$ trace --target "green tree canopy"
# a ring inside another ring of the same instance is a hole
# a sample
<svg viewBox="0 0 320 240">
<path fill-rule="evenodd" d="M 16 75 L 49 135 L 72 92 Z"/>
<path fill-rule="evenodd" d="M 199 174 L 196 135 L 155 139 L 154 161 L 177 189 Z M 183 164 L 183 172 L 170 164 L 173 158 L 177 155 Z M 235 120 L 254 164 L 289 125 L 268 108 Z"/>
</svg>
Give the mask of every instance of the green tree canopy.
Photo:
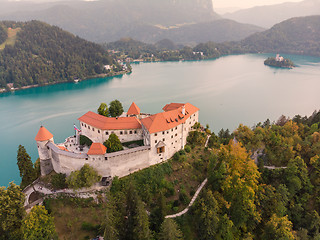
<svg viewBox="0 0 320 240">
<path fill-rule="evenodd" d="M 98 113 L 99 114 L 103 116 L 108 117 L 109 113 L 107 104 L 105 103 L 101 103 L 97 111 Z"/>
<path fill-rule="evenodd" d="M 183 235 L 179 228 L 177 224 L 174 220 L 169 218 L 164 220 L 160 228 L 159 239 L 160 240 L 178 240 L 183 239 Z"/>
<path fill-rule="evenodd" d="M 44 206 L 39 206 L 37 205 L 32 208 L 31 212 L 27 215 L 23 222 L 22 228 L 23 232 L 23 239 L 28 240 L 49 240 L 53 239 L 56 235 L 55 227 L 53 217 L 50 216 Z"/>
<path fill-rule="evenodd" d="M 84 166 L 78 171 L 74 171 L 68 176 L 66 181 L 67 181 L 68 186 L 74 189 L 77 189 L 85 187 L 91 187 L 92 185 L 100 180 L 100 177 L 94 168 L 88 165 L 89 164 L 84 164 Z"/>
<path fill-rule="evenodd" d="M 120 101 L 118 100 L 114 100 L 110 102 L 109 107 L 109 113 L 111 117 L 116 117 L 120 116 L 123 112 L 123 107 Z"/>
<path fill-rule="evenodd" d="M 289 221 L 287 216 L 281 217 L 279 217 L 274 214 L 266 225 L 264 235 L 263 233 L 262 239 L 269 240 L 269 239 L 286 240 L 291 240 L 295 239 L 292 230 L 292 223 Z"/>
<path fill-rule="evenodd" d="M 21 230 L 22 220 L 25 214 L 24 205 L 25 198 L 23 193 L 21 191 L 20 187 L 14 184 L 15 183 L 10 183 L 7 189 L 4 187 L 0 187 L 0 240 L 12 240 L 21 239 Z"/>
<path fill-rule="evenodd" d="M 117 135 L 113 133 L 112 134 L 111 133 L 109 137 L 104 143 L 104 144 L 107 148 L 107 152 L 109 153 L 123 150 L 123 147 Z"/>
<path fill-rule="evenodd" d="M 151 239 L 151 233 L 149 227 L 149 222 L 148 215 L 145 208 L 143 203 L 133 185 L 134 184 L 130 184 L 127 194 L 127 210 L 126 208 L 128 218 L 126 224 L 126 228 L 127 230 L 126 235 L 126 239 L 133 240 L 137 239 L 142 240 L 146 240 Z"/>
<path fill-rule="evenodd" d="M 20 176 L 22 179 L 22 180 L 20 185 L 22 189 L 31 183 L 37 178 L 37 174 L 33 166 L 33 164 L 29 155 L 26 151 L 24 147 L 25 146 L 19 145 L 17 156 L 17 164 L 20 172 Z"/>
</svg>

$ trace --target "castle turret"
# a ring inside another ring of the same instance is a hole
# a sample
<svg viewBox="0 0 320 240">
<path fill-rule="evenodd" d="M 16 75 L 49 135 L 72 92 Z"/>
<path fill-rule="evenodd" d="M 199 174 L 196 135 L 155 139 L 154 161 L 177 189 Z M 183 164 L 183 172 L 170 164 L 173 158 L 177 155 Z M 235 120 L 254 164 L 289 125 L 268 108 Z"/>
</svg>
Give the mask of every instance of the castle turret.
<svg viewBox="0 0 320 240">
<path fill-rule="evenodd" d="M 140 109 L 133 101 L 132 103 L 129 109 L 128 108 L 127 116 L 134 116 L 138 118 L 140 117 Z"/>
<path fill-rule="evenodd" d="M 50 142 L 54 142 L 53 137 L 53 136 L 45 127 L 41 126 L 35 138 L 35 139 L 37 143 L 38 150 L 40 161 L 41 175 L 46 175 L 50 173 L 53 169 L 51 159 L 51 154 L 50 150 L 47 146 L 47 143 Z"/>
</svg>

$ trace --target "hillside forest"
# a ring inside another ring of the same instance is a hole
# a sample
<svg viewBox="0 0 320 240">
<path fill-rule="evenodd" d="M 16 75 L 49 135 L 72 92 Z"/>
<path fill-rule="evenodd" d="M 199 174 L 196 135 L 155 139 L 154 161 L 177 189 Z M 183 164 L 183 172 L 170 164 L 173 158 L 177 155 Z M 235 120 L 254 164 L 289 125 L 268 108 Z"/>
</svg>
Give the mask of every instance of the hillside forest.
<svg viewBox="0 0 320 240">
<path fill-rule="evenodd" d="M 198 124 L 194 126 L 195 131 L 190 132 L 184 150 L 179 151 L 168 161 L 140 171 L 123 178 L 114 178 L 111 187 L 99 193 L 97 199 L 82 199 L 63 195 L 45 200 L 44 207 L 35 208 L 27 215 L 22 208 L 24 198 L 18 186 L 12 184 L 6 189 L 0 188 L 0 223 L 0 239 L 31 239 L 23 236 L 35 236 L 43 228 L 50 239 L 89 239 L 100 234 L 107 239 L 261 239 L 320 239 L 320 233 L 320 194 L 319 190 L 320 178 L 320 111 L 315 111 L 309 118 L 298 115 L 291 119 L 282 116 L 275 122 L 271 123 L 269 119 L 250 128 L 241 124 L 233 133 L 223 129 L 217 135 L 210 131 L 207 125 L 205 129 Z M 186 214 L 172 219 L 164 218 L 169 214 L 173 214 L 183 210 L 189 203 L 197 188 L 205 178 L 209 179 L 194 204 Z M 41 181 L 51 181 L 56 188 L 74 187 L 69 180 L 59 174 L 49 176 Z M 48 219 L 39 225 L 32 225 L 36 219 Z M 78 178 L 83 174 L 92 175 L 89 170 L 79 171 Z M 210 136 L 207 147 L 205 147 L 206 137 Z M 23 235 L 27 231 L 28 235 Z"/>
<path fill-rule="evenodd" d="M 24 22 L 0 22 L 0 42 L 5 41 L 7 37 L 6 33 L 9 28 L 12 29 L 22 28 L 16 33 L 16 38 L 12 44 L 7 44 L 3 50 L 0 50 L 0 88 L 5 88 L 8 83 L 13 83 L 15 87 L 19 87 L 36 84 L 41 85 L 57 82 L 72 81 L 76 78 L 85 78 L 107 73 L 103 66 L 115 64 L 118 66 L 113 71 L 118 71 L 122 70 L 118 65 L 101 46 L 84 40 L 59 28 L 37 21 Z"/>
</svg>

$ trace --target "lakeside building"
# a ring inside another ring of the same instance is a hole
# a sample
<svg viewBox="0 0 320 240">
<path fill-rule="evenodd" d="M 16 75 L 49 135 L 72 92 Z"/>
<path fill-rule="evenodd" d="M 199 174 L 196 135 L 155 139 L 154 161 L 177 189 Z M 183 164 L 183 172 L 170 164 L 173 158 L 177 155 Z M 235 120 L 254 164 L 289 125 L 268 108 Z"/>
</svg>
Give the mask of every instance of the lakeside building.
<svg viewBox="0 0 320 240">
<path fill-rule="evenodd" d="M 53 135 L 43 126 L 41 126 L 35 138 L 37 145 L 39 154 L 41 170 L 41 175 L 47 175 L 52 171 L 69 175 L 72 171 L 79 170 L 84 164 L 88 164 L 97 170 L 102 177 L 122 177 L 139 170 L 167 160 L 173 156 L 176 152 L 184 148 L 189 132 L 192 131 L 192 126 L 198 121 L 199 115 L 199 109 L 189 103 L 172 103 L 168 104 L 163 108 L 163 112 L 152 114 L 141 113 L 139 107 L 133 102 L 127 112 L 116 118 L 105 117 L 90 111 L 78 118 L 80 125 L 80 130 L 76 132 L 75 136 L 68 137 L 64 143 L 58 144 L 54 143 Z M 116 134 L 122 143 L 138 141 L 143 142 L 143 146 L 136 146 L 112 153 L 107 153 L 107 149 L 103 144 L 109 137 L 112 133 Z M 79 145 L 80 134 L 89 138 L 93 142 L 89 149 Z"/>
</svg>

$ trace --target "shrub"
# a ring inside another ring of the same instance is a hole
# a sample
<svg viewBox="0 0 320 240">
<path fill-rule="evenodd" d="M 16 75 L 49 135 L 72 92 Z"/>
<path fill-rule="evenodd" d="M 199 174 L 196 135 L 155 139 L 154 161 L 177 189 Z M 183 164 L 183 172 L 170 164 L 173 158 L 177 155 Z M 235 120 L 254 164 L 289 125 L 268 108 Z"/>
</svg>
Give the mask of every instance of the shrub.
<svg viewBox="0 0 320 240">
<path fill-rule="evenodd" d="M 179 199 L 182 203 L 186 205 L 187 204 L 188 204 L 190 200 L 185 191 L 183 190 L 182 190 L 179 195 Z"/>
<path fill-rule="evenodd" d="M 79 171 L 75 171 L 71 173 L 69 177 L 67 178 L 67 182 L 68 186 L 74 189 L 77 189 L 85 187 L 89 187 L 93 185 L 96 182 L 100 180 L 100 177 L 94 168 L 93 168 L 87 164 L 85 164 Z"/>
<path fill-rule="evenodd" d="M 105 141 L 104 144 L 107 148 L 107 152 L 110 153 L 119 151 L 123 150 L 123 147 L 117 135 L 113 133 L 109 136 L 108 140 Z"/>
<path fill-rule="evenodd" d="M 87 145 L 89 148 L 91 146 L 92 142 L 89 138 L 84 135 L 80 135 L 80 145 Z"/>
<path fill-rule="evenodd" d="M 179 160 L 179 162 L 185 162 L 187 159 L 186 155 L 180 155 Z"/>
<path fill-rule="evenodd" d="M 94 231 L 92 232 L 98 233 L 100 229 L 101 226 L 99 225 L 93 225 L 92 223 L 84 222 L 83 222 L 81 226 L 81 229 L 87 231 Z"/>
<path fill-rule="evenodd" d="M 52 186 L 56 189 L 62 189 L 67 187 L 66 178 L 66 174 L 60 173 L 58 174 L 56 174 L 51 177 L 51 182 Z"/>
<path fill-rule="evenodd" d="M 192 148 L 188 145 L 186 145 L 184 149 L 186 153 L 190 153 L 191 149 Z"/>
</svg>

